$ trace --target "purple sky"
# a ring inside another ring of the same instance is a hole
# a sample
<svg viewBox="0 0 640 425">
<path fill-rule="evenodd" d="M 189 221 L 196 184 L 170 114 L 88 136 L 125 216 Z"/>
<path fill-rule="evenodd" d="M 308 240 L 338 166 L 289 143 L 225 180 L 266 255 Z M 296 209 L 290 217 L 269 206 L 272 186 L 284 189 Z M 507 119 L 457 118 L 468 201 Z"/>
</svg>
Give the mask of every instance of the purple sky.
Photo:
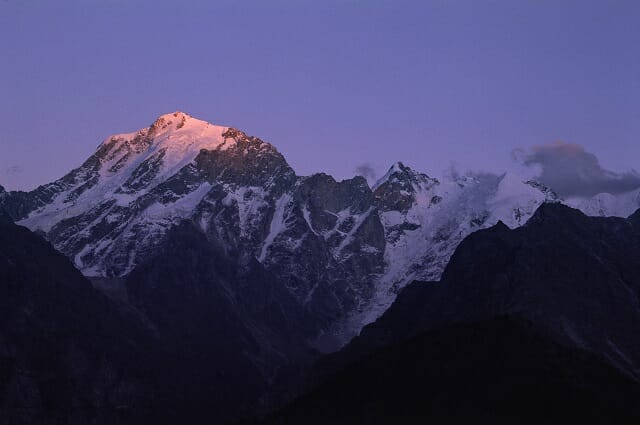
<svg viewBox="0 0 640 425">
<path fill-rule="evenodd" d="M 559 140 L 580 145 L 598 157 L 605 168 L 622 171 L 640 167 L 640 1 L 474 0 L 410 1 L 388 0 L 191 1 L 137 0 L 0 0 L 0 183 L 10 189 L 27 189 L 54 179 L 80 164 L 108 134 L 132 131 L 150 124 L 157 115 L 178 110 L 217 124 L 234 126 L 274 144 L 300 175 L 324 170 L 340 178 L 351 177 L 359 164 L 368 163 L 380 174 L 394 161 L 401 160 L 422 171 L 438 176 L 453 160 L 460 168 L 502 170 L 513 166 L 510 151 Z"/>
</svg>

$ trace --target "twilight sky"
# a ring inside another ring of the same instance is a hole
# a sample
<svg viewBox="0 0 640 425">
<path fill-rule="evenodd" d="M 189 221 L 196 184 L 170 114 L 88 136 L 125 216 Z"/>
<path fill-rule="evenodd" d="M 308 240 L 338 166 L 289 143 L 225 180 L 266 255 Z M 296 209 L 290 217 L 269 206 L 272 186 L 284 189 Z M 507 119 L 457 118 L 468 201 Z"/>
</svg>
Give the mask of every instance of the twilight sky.
<svg viewBox="0 0 640 425">
<path fill-rule="evenodd" d="M 562 140 L 563 151 L 580 155 L 622 175 L 640 167 L 640 1 L 476 0 L 253 0 L 183 1 L 147 0 L 0 0 L 0 184 L 10 189 L 28 189 L 59 177 L 87 158 L 107 135 L 136 130 L 150 124 L 158 115 L 178 110 L 217 124 L 234 126 L 274 144 L 300 175 L 324 170 L 339 178 L 351 177 L 357 167 L 368 163 L 379 176 L 397 159 L 426 173 L 438 176 L 453 162 L 461 169 L 502 171 L 516 166 L 510 153 L 518 147 L 530 153 L 524 163 L 544 165 L 549 151 L 530 148 Z"/>
</svg>

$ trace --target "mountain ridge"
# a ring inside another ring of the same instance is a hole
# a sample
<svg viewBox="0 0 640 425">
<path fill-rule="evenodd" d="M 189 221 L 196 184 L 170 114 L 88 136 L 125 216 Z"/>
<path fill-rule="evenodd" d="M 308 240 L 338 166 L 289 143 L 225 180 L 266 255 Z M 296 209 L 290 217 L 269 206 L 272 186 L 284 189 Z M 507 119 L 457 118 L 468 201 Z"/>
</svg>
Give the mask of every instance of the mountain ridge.
<svg viewBox="0 0 640 425">
<path fill-rule="evenodd" d="M 560 203 L 543 203 L 525 225 L 512 230 L 502 222 L 470 234 L 457 248 L 438 283 L 416 281 L 406 286 L 389 309 L 343 348 L 320 359 L 307 379 L 308 391 L 261 423 L 275 424 L 314 423 L 426 423 L 563 423 L 636 423 L 640 417 L 638 401 L 640 394 L 640 267 L 640 208 L 628 218 L 592 217 Z"/>
<path fill-rule="evenodd" d="M 414 282 L 403 289 L 393 305 L 374 323 L 364 328 L 358 337 L 354 338 L 341 354 L 341 362 L 350 361 L 381 346 L 398 343 L 423 331 L 451 324 L 487 320 L 500 315 L 519 317 L 535 324 L 539 331 L 564 345 L 575 346 L 593 353 L 640 382 L 640 345 L 637 339 L 629 338 L 640 322 L 640 283 L 638 279 L 640 243 L 640 228 L 637 220 L 640 210 L 627 218 L 590 217 L 577 210 L 561 204 L 543 204 L 525 226 L 510 230 L 503 222 L 469 235 L 456 250 L 439 282 Z"/>
<path fill-rule="evenodd" d="M 324 173 L 299 177 L 273 145 L 233 128 L 213 125 L 180 112 L 162 115 L 151 125 L 136 132 L 117 134 L 104 140 L 84 163 L 60 179 L 29 192 L 0 192 L 0 205 L 16 221 L 45 236 L 87 276 L 123 278 L 158 252 L 171 229 L 187 219 L 203 231 L 209 242 L 237 261 L 239 268 L 251 258 L 276 275 L 289 292 L 320 321 L 322 330 L 317 345 L 331 351 L 345 342 L 386 310 L 400 289 L 413 280 L 438 280 L 456 246 L 470 233 L 501 221 L 511 228 L 522 225 L 542 203 L 563 201 L 549 187 L 508 173 L 457 176 L 451 179 L 436 179 L 398 162 L 372 187 L 360 176 L 338 182 Z M 584 203 L 583 208 L 596 215 L 617 213 L 608 207 L 623 210 L 640 201 L 640 195 L 629 194 L 620 205 L 601 197 Z"/>
</svg>

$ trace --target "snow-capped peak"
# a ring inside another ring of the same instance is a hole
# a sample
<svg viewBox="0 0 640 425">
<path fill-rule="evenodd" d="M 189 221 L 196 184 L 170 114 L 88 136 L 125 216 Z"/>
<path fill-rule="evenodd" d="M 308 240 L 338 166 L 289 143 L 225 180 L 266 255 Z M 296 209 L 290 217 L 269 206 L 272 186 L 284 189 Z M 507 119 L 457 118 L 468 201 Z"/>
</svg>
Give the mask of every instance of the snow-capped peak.
<svg viewBox="0 0 640 425">
<path fill-rule="evenodd" d="M 203 150 L 210 151 L 217 150 L 224 151 L 237 144 L 245 134 L 232 128 L 215 125 L 192 117 L 184 112 L 177 111 L 159 116 L 150 126 L 135 132 L 118 134 L 108 137 L 98 146 L 97 150 L 84 164 L 61 179 L 42 188 L 47 194 L 47 200 L 40 206 L 36 205 L 24 222 L 25 225 L 48 232 L 61 220 L 93 209 L 111 199 L 116 207 L 125 207 L 129 206 L 172 177 L 185 167 L 194 163 L 196 158 Z"/>
<path fill-rule="evenodd" d="M 103 145 L 115 140 L 122 139 L 151 139 L 160 140 L 164 138 L 173 139 L 174 142 L 184 140 L 184 137 L 169 137 L 173 135 L 188 136 L 201 140 L 205 144 L 210 141 L 207 136 L 224 133 L 229 127 L 215 125 L 205 121 L 197 119 L 183 112 L 178 111 L 161 115 L 148 127 L 135 132 L 118 134 L 113 135 L 104 140 Z"/>
<path fill-rule="evenodd" d="M 398 161 L 393 164 L 385 174 L 373 185 L 372 190 L 373 192 L 377 189 L 383 184 L 388 181 L 392 176 L 397 175 L 405 174 L 412 171 L 410 168 L 405 166 L 401 161 Z"/>
<path fill-rule="evenodd" d="M 173 175 L 183 167 L 192 162 L 203 149 L 212 150 L 222 146 L 227 142 L 225 134 L 229 128 L 215 125 L 193 118 L 181 111 L 162 115 L 155 120 L 152 125 L 137 132 L 112 136 L 106 139 L 96 153 L 100 163 L 100 186 L 104 187 L 107 181 L 114 181 L 108 186 L 116 190 L 124 184 L 125 190 L 130 186 L 140 186 L 141 179 L 146 181 L 145 186 L 151 187 Z"/>
<path fill-rule="evenodd" d="M 417 172 L 399 161 L 392 165 L 387 173 L 374 185 L 373 189 L 374 197 L 377 201 L 378 207 L 385 211 L 392 210 L 405 211 L 413 205 L 419 197 L 428 192 L 435 186 L 441 184 L 438 180 L 422 173 Z"/>
<path fill-rule="evenodd" d="M 197 131 L 201 131 L 209 127 L 220 128 L 227 128 L 214 125 L 202 120 L 196 119 L 185 113 L 178 111 L 177 112 L 162 115 L 155 120 L 148 130 L 150 135 L 155 137 L 165 133 L 171 133 Z"/>
<path fill-rule="evenodd" d="M 429 177 L 428 175 L 418 172 L 407 166 L 401 162 L 397 162 L 392 165 L 384 176 L 378 180 L 372 188 L 374 192 L 386 185 L 400 184 L 405 185 L 407 190 L 418 191 L 422 189 L 426 186 L 427 188 L 440 182 L 437 179 Z"/>
</svg>

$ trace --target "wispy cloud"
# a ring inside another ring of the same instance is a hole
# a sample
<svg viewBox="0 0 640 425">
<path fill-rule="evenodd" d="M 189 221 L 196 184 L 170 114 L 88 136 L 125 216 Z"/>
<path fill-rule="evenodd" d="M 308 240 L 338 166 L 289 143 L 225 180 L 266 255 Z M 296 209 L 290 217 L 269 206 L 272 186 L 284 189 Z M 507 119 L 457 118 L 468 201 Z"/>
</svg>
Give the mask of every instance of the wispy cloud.
<svg viewBox="0 0 640 425">
<path fill-rule="evenodd" d="M 359 175 L 365 178 L 370 183 L 371 183 L 375 182 L 376 178 L 376 174 L 375 170 L 371 164 L 367 163 L 365 163 L 358 165 L 354 170 L 356 175 Z"/>
</svg>

